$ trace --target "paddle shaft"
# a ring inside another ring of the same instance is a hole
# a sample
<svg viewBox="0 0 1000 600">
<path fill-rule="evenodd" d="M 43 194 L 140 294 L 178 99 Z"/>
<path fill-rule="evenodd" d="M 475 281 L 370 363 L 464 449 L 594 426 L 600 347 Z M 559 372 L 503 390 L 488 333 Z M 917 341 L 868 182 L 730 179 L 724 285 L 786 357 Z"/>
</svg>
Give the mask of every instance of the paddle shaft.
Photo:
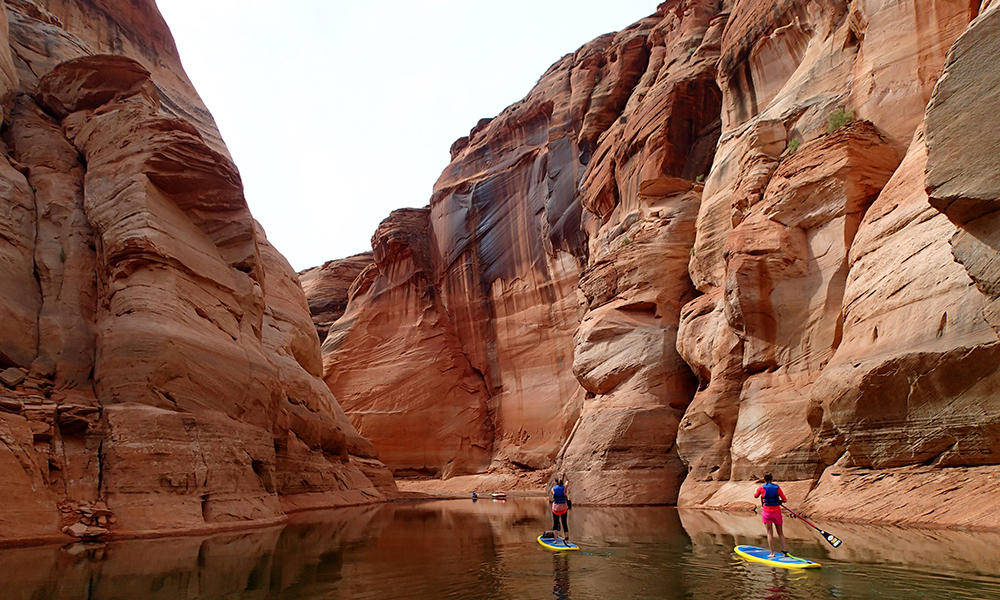
<svg viewBox="0 0 1000 600">
<path fill-rule="evenodd" d="M 838 547 L 843 543 L 840 539 L 833 535 L 823 530 L 811 522 L 801 515 L 800 515 L 786 506 L 782 504 L 782 507 L 794 516 L 818 531 L 834 548 Z"/>
</svg>

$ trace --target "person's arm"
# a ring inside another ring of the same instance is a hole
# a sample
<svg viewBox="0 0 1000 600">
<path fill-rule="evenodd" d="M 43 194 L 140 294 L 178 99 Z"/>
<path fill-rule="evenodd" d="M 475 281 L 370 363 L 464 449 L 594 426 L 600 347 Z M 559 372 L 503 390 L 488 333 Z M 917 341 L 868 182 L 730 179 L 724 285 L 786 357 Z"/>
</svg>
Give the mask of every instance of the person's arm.
<svg viewBox="0 0 1000 600">
<path fill-rule="evenodd" d="M 761 486 L 760 488 L 759 486 L 754 495 L 754 497 L 755 499 L 759 497 L 763 494 L 763 487 Z"/>
<path fill-rule="evenodd" d="M 778 493 L 779 497 L 783 503 L 787 501 L 787 498 L 779 486 Z"/>
</svg>

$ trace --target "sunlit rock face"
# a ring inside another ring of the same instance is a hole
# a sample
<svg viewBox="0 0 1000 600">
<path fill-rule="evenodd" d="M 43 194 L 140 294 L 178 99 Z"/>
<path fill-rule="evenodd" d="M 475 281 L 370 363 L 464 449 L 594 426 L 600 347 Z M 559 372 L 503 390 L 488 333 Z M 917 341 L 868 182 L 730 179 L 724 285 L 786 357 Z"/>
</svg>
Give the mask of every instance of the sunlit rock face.
<svg viewBox="0 0 1000 600">
<path fill-rule="evenodd" d="M 960 472 L 980 494 L 998 473 L 998 409 L 992 396 L 999 357 L 994 227 L 999 149 L 991 136 L 997 83 L 996 3 L 906 1 L 896 4 L 787 0 L 774 4 L 742 0 L 731 3 L 669 1 L 625 31 L 597 39 L 553 65 L 527 97 L 457 141 L 428 208 L 428 263 L 419 271 L 400 258 L 400 274 L 378 261 L 356 279 L 347 314 L 333 326 L 324 348 L 324 373 L 337 395 L 336 381 L 372 374 L 356 356 L 330 354 L 379 319 L 403 318 L 379 303 L 380 316 L 366 314 L 374 284 L 393 291 L 406 278 L 406 303 L 419 296 L 435 316 L 425 322 L 412 317 L 384 342 L 410 380 L 454 390 L 460 369 L 419 368 L 429 335 L 406 342 L 416 324 L 449 334 L 448 361 L 464 361 L 481 379 L 469 398 L 407 412 L 407 402 L 379 382 L 404 383 L 380 374 L 350 393 L 365 400 L 347 411 L 354 422 L 396 419 L 425 455 L 431 438 L 450 448 L 483 448 L 481 464 L 449 449 L 448 462 L 422 467 L 438 476 L 502 464 L 567 475 L 578 503 L 676 503 L 689 506 L 748 507 L 757 478 L 770 471 L 805 505 L 842 518 L 882 519 L 877 508 L 857 510 L 852 493 L 873 499 L 885 489 L 862 474 L 873 468 L 934 494 L 945 493 Z M 948 509 L 931 516 L 911 513 L 907 522 L 1000 525 L 985 514 Z M 444 433 L 440 412 L 466 407 L 454 430 Z M 412 451 L 395 437 L 388 443 L 397 457 Z"/>
<path fill-rule="evenodd" d="M 943 67 L 946 52 L 976 13 L 967 3 L 880 5 L 786 2 L 777 11 L 737 1 L 725 30 L 718 77 L 723 93 L 723 131 L 703 198 L 689 273 L 703 295 L 683 309 L 678 347 L 702 383 L 680 425 L 678 447 L 690 470 L 680 493 L 680 504 L 723 506 L 742 500 L 739 484 L 770 472 L 786 482 L 833 482 L 852 467 L 894 468 L 920 464 L 996 464 L 957 450 L 990 430 L 994 418 L 974 407 L 984 399 L 974 389 L 989 385 L 996 337 L 982 318 L 983 300 L 948 248 L 955 226 L 929 204 L 921 176 L 927 159 L 922 130 L 925 106 Z M 854 486 L 847 481 L 820 487 L 829 495 L 823 507 L 848 502 Z M 854 518 L 880 518 L 860 511 Z"/>
<path fill-rule="evenodd" d="M 0 427 L 7 442 L 0 451 L 0 485 L 7 500 L 0 509 L 0 539 L 56 535 L 87 511 L 79 537 L 118 532 L 190 530 L 282 519 L 288 510 L 382 500 L 368 473 L 385 489 L 392 488 L 371 444 L 357 433 L 321 379 L 322 363 L 318 340 L 298 278 L 283 257 L 270 246 L 246 206 L 239 177 L 210 116 L 184 75 L 167 29 L 153 2 L 15 2 L 7 3 L 0 54 L 0 82 L 5 118 L 0 253 L 3 257 L 0 346 Z"/>
<path fill-rule="evenodd" d="M 687 272 L 702 187 L 719 134 L 721 95 L 714 76 L 725 17 L 718 18 L 711 3 L 683 2 L 657 13 L 663 18 L 649 30 L 629 29 L 620 36 L 643 36 L 650 58 L 621 115 L 598 141 L 582 188 L 589 242 L 589 264 L 579 283 L 585 311 L 575 335 L 573 371 L 587 392 L 582 414 L 557 468 L 569 478 L 574 496 L 579 502 L 614 504 L 673 504 L 686 471 L 675 444 L 679 422 L 696 389 L 696 379 L 675 348 L 681 307 L 697 295 Z"/>
<path fill-rule="evenodd" d="M 902 164 L 866 215 L 851 254 L 851 272 L 845 296 L 844 342 L 816 387 L 812 401 L 823 407 L 822 450 L 826 461 L 838 460 L 821 478 L 813 501 L 818 509 L 844 518 L 846 511 L 835 503 L 860 491 L 864 516 L 872 518 L 884 508 L 885 484 L 864 475 L 867 468 L 890 470 L 894 485 L 920 489 L 920 496 L 932 500 L 912 509 L 930 523 L 997 527 L 996 517 L 979 509 L 991 503 L 985 490 L 994 489 L 1000 444 L 997 431 L 1000 407 L 996 402 L 998 351 L 996 308 L 995 239 L 996 172 L 1000 149 L 985 133 L 998 118 L 987 106 L 995 101 L 1000 73 L 992 63 L 982 63 L 982 57 L 998 50 L 999 13 L 993 4 L 955 41 L 927 109 L 924 127 L 916 133 Z M 970 500 L 955 508 L 944 504 L 957 485 Z M 859 478 L 858 486 L 844 485 L 852 474 Z"/>
</svg>

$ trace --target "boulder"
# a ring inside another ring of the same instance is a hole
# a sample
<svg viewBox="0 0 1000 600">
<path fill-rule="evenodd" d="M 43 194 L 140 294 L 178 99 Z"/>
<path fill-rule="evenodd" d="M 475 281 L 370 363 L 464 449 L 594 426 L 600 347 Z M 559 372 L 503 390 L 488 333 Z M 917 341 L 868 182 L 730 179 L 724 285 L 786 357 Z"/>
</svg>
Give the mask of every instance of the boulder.
<svg viewBox="0 0 1000 600">
<path fill-rule="evenodd" d="M 0 381 L 9 388 L 14 388 L 23 383 L 27 377 L 24 370 L 13 367 L 9 367 L 0 372 Z"/>
</svg>

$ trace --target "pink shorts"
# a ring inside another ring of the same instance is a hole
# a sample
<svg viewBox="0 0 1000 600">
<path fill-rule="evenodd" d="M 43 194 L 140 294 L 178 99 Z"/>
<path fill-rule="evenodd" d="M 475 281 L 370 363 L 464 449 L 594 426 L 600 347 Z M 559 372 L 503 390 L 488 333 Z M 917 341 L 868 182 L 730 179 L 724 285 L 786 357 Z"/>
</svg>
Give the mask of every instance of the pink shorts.
<svg viewBox="0 0 1000 600">
<path fill-rule="evenodd" d="M 778 511 L 764 511 L 762 514 L 762 522 L 765 524 L 771 524 L 782 525 L 783 523 L 782 514 L 779 509 Z"/>
</svg>

